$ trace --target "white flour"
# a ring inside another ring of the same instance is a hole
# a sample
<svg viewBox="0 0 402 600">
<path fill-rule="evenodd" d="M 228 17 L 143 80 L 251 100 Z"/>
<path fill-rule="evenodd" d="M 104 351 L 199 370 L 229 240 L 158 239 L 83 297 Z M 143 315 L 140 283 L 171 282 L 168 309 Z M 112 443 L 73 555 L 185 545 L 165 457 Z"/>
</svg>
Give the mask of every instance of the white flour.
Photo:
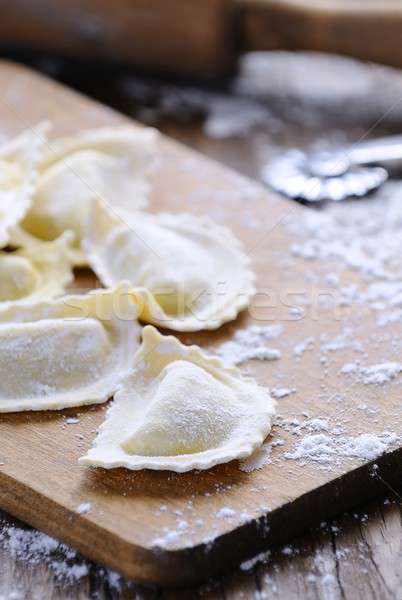
<svg viewBox="0 0 402 600">
<path fill-rule="evenodd" d="M 234 517 L 236 515 L 236 511 L 229 507 L 223 507 L 217 511 L 215 516 L 220 519 L 225 517 L 225 519 Z"/>
<path fill-rule="evenodd" d="M 281 354 L 279 350 L 267 346 L 267 342 L 279 337 L 282 333 L 283 329 L 280 324 L 266 326 L 251 326 L 245 329 L 237 331 L 231 340 L 220 345 L 219 347 L 212 350 L 218 356 L 228 365 L 238 365 L 251 360 L 276 360 L 280 358 Z"/>
<path fill-rule="evenodd" d="M 359 362 L 345 363 L 341 369 L 341 374 L 352 375 L 356 376 L 357 379 L 366 385 L 383 385 L 395 379 L 402 371 L 402 364 L 397 362 L 388 362 L 375 364 L 371 366 L 361 366 Z"/>
<path fill-rule="evenodd" d="M 88 576 L 91 564 L 74 550 L 41 532 L 12 525 L 0 519 L 0 548 L 4 551 L 13 559 L 33 567 L 41 565 L 45 565 L 60 584 L 68 585 L 78 581 Z M 122 583 L 120 576 L 115 572 L 109 569 L 101 569 L 111 589 L 119 590 Z M 16 582 L 15 597 L 20 599 L 18 588 L 18 582 Z"/>
<path fill-rule="evenodd" d="M 296 358 L 300 358 L 307 350 L 309 350 L 313 349 L 315 342 L 315 338 L 311 336 L 308 337 L 302 341 L 296 344 L 293 349 L 293 353 Z"/>
<path fill-rule="evenodd" d="M 368 199 L 348 202 L 346 211 L 344 203 L 329 205 L 325 211 L 311 210 L 305 212 L 303 218 L 291 219 L 287 222 L 287 226 L 297 239 L 291 247 L 292 256 L 303 258 L 307 261 L 328 261 L 333 264 L 332 272 L 325 274 L 331 277 L 330 284 L 339 291 L 340 300 L 347 303 L 352 300 L 361 303 L 382 302 L 374 308 L 398 306 L 401 301 L 401 285 L 402 265 L 400 261 L 402 246 L 402 205 L 400 201 L 401 189 L 398 183 L 390 182 L 376 196 Z M 354 287 L 339 287 L 339 273 L 346 270 L 353 271 L 359 275 L 361 282 Z"/>
<path fill-rule="evenodd" d="M 270 392 L 272 397 L 276 399 L 280 399 L 288 396 L 296 392 L 296 388 L 272 388 Z"/>
<path fill-rule="evenodd" d="M 249 457 L 239 462 L 239 467 L 241 471 L 249 473 L 256 470 L 261 469 L 270 463 L 270 457 L 272 450 L 272 445 L 266 443 L 258 449 Z"/>
<path fill-rule="evenodd" d="M 76 512 L 79 514 L 86 514 L 90 512 L 92 508 L 92 507 L 91 503 L 87 502 L 83 502 L 85 503 L 82 503 L 77 507 Z"/>
<path fill-rule="evenodd" d="M 38 531 L 16 527 L 0 522 L 0 545 L 13 558 L 31 565 L 46 564 L 58 579 L 77 580 L 87 575 L 89 571 L 89 565 L 85 560 L 80 558 L 76 552 L 52 538 Z"/>
<path fill-rule="evenodd" d="M 331 465 L 339 463 L 341 458 L 349 458 L 356 457 L 362 460 L 373 460 L 385 452 L 389 447 L 398 442 L 398 438 L 394 433 L 387 432 L 377 434 L 371 433 L 367 433 L 352 437 L 336 436 L 324 433 L 319 433 L 305 436 L 298 440 L 292 452 L 285 452 L 285 458 L 291 460 L 299 460 L 303 462 L 307 462 L 312 461 L 318 463 Z"/>
</svg>

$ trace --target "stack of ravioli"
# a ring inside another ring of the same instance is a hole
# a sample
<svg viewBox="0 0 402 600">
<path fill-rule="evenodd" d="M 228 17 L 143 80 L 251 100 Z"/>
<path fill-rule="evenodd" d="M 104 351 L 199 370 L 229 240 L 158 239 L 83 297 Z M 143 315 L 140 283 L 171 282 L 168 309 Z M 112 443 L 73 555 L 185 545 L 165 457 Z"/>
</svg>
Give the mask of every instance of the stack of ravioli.
<svg viewBox="0 0 402 600">
<path fill-rule="evenodd" d="M 216 329 L 248 306 L 255 292 L 254 276 L 242 247 L 230 231 L 208 219 L 185 214 L 146 213 L 152 186 L 151 181 L 157 158 L 157 133 L 152 129 L 125 126 L 88 131 L 66 138 L 48 141 L 49 123 L 42 123 L 0 147 L 0 277 L 0 412 L 51 410 L 113 401 L 91 449 L 79 462 L 84 465 L 108 468 L 187 470 L 207 468 L 252 454 L 263 442 L 272 427 L 275 405 L 267 390 L 196 346 L 185 346 L 175 337 L 161 335 L 154 325 L 177 331 Z M 105 287 L 80 294 L 68 294 L 76 266 L 90 266 Z"/>
</svg>

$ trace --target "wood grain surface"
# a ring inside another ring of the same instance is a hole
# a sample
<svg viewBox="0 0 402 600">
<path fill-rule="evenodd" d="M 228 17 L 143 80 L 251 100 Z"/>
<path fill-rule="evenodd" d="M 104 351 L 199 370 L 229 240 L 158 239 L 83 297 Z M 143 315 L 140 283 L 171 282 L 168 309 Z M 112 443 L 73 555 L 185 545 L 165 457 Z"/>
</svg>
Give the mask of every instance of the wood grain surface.
<svg viewBox="0 0 402 600">
<path fill-rule="evenodd" d="M 75 460 L 89 446 L 96 428 L 104 416 L 104 406 L 79 410 L 80 423 L 73 427 L 65 425 L 65 417 L 78 414 L 74 410 L 52 413 L 1 416 L 0 425 L 1 447 L 0 500 L 1 507 L 31 524 L 71 544 L 89 556 L 141 581 L 174 584 L 183 584 L 214 574 L 272 544 L 286 540 L 315 523 L 381 490 L 384 484 L 369 467 L 350 459 L 330 472 L 284 460 L 280 448 L 274 449 L 272 463 L 260 471 L 244 473 L 234 464 L 222 466 L 205 473 L 188 474 L 105 472 L 79 468 Z M 284 291 L 301 289 L 313 298 L 320 290 L 306 286 L 302 264 L 284 270 L 277 258 L 289 248 L 290 238 L 284 220 L 305 210 L 262 191 L 258 186 L 170 141 L 161 142 L 162 159 L 152 199 L 152 209 L 185 210 L 199 214 L 207 213 L 232 227 L 252 255 L 255 268 L 259 276 L 259 291 Z M 362 339 L 376 332 L 364 311 L 346 308 L 341 315 L 317 307 L 301 321 L 289 320 L 289 304 L 278 300 L 277 305 L 263 308 L 254 305 L 253 319 L 243 314 L 237 322 L 215 333 L 182 336 L 184 340 L 209 345 L 227 340 L 236 329 L 257 322 L 261 324 L 282 321 L 286 332 L 277 342 L 284 357 L 277 363 L 250 363 L 247 368 L 262 382 L 273 385 L 284 381 L 297 384 L 297 393 L 281 401 L 281 413 L 284 418 L 300 413 L 344 419 L 349 433 L 401 427 L 397 388 L 391 385 L 368 394 L 366 388 L 357 386 L 343 416 L 339 414 L 339 406 L 329 400 L 345 389 L 345 384 L 338 374 L 340 365 L 350 358 L 347 351 L 340 354 L 325 373 L 313 353 L 306 353 L 296 366 L 292 354 L 293 345 L 311 335 L 336 336 L 351 319 L 359 328 Z M 55 134 L 71 132 L 87 127 L 122 122 L 122 117 L 22 68 L 3 63 L 0 72 L 0 127 L 10 134 L 47 117 L 55 121 Z M 177 518 L 177 510 L 188 520 L 202 519 L 202 530 L 192 527 L 167 551 L 155 551 L 153 541 L 165 529 L 176 530 Z M 399 476 L 397 451 L 378 460 L 381 477 L 393 485 Z M 388 406 L 377 425 L 355 408 L 362 398 Z M 235 511 L 236 518 L 227 520 L 216 517 L 216 512 L 228 505 Z M 77 515 L 76 508 L 83 501 L 92 503 L 93 510 L 86 515 Z M 291 444 L 291 435 L 277 427 L 272 438 L 279 435 Z M 239 526 L 238 515 L 246 511 L 254 518 Z M 252 219 L 262 225 L 259 231 L 245 224 Z M 377 346 L 370 357 L 374 360 L 383 349 Z M 218 539 L 215 544 L 205 544 L 206 539 Z M 161 513 L 161 505 L 169 509 Z"/>
<path fill-rule="evenodd" d="M 247 570 L 237 570 L 225 577 L 199 587 L 169 590 L 145 588 L 129 581 L 121 580 L 117 587 L 111 586 L 102 568 L 89 562 L 88 573 L 77 581 L 56 577 L 54 572 L 46 563 L 28 564 L 15 558 L 8 552 L 0 550 L 0 593 L 5 598 L 15 598 L 19 600 L 134 600 L 284 600 L 318 600 L 393 600 L 401 598 L 401 576 L 399 567 L 401 554 L 401 504 L 397 501 L 386 498 L 361 507 L 359 511 L 346 514 L 333 521 L 324 523 L 320 527 L 274 553 L 264 561 Z"/>
</svg>

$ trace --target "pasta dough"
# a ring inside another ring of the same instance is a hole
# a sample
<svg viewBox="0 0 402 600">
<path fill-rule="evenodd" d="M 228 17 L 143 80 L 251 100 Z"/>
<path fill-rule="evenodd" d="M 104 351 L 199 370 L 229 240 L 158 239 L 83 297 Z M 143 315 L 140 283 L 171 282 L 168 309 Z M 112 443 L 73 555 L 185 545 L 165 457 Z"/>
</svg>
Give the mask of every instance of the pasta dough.
<svg viewBox="0 0 402 600">
<path fill-rule="evenodd" d="M 112 127 L 107 127 L 89 131 L 70 137 L 52 141 L 40 165 L 40 176 L 32 207 L 23 223 L 24 228 L 31 234 L 44 240 L 53 240 L 68 229 L 74 232 L 76 248 L 79 247 L 82 231 L 82 225 L 88 213 L 90 203 L 97 198 L 103 198 L 111 207 L 118 205 L 133 209 L 146 208 L 149 192 L 149 177 L 155 153 L 156 132 L 152 129 L 142 129 L 131 126 Z M 82 253 L 77 255 L 77 263 L 85 265 L 85 259 Z"/>
<path fill-rule="evenodd" d="M 0 311 L 0 412 L 11 412 L 27 410 L 61 409 L 67 407 L 103 402 L 113 395 L 122 379 L 132 366 L 134 353 L 138 349 L 140 328 L 137 321 L 138 307 L 129 293 L 126 285 L 122 284 L 112 290 L 97 290 L 84 295 L 70 295 L 55 301 L 8 306 Z"/>
<path fill-rule="evenodd" d="M 206 469 L 218 464 L 249 456 L 264 440 L 271 428 L 276 405 L 267 390 L 257 385 L 255 381 L 243 378 L 237 369 L 224 367 L 220 360 L 206 355 L 196 346 L 185 346 L 172 336 L 161 336 L 153 326 L 146 326 L 143 331 L 143 343 L 136 356 L 133 370 L 121 386 L 93 445 L 86 455 L 80 459 L 80 463 L 104 468 L 125 467 L 135 470 L 142 469 L 170 470 L 181 472 L 197 469 Z"/>
<path fill-rule="evenodd" d="M 247 307 L 255 292 L 254 275 L 250 269 L 248 259 L 242 251 L 239 243 L 227 229 L 216 225 L 209 220 L 182 214 L 170 215 L 165 213 L 156 215 L 141 213 L 130 214 L 119 210 L 120 218 L 101 202 L 93 203 L 82 243 L 90 265 L 105 285 L 110 286 L 121 280 L 129 280 L 141 299 L 141 320 L 179 331 L 195 331 L 205 329 L 215 329 L 225 322 L 234 319 L 241 310 Z"/>
<path fill-rule="evenodd" d="M 23 219 L 30 208 L 37 178 L 37 169 L 46 139 L 46 133 L 49 127 L 48 123 L 44 122 L 33 128 L 29 129 L 13 139 L 3 144 L 0 148 L 0 247 L 6 246 L 10 239 L 10 230 Z"/>
<path fill-rule="evenodd" d="M 0 252 L 0 308 L 6 303 L 26 302 L 28 300 L 32 302 L 47 299 L 51 299 L 63 293 L 68 285 L 73 281 L 73 273 L 70 246 L 71 235 L 67 232 L 54 242 L 41 242 L 36 240 L 27 247 L 13 252 Z"/>
</svg>

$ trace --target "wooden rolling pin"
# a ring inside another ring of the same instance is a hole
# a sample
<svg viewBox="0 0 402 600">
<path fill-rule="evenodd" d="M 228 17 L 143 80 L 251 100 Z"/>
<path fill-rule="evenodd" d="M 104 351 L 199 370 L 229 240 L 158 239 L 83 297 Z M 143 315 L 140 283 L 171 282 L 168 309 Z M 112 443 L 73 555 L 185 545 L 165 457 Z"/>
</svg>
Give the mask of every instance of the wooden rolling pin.
<svg viewBox="0 0 402 600">
<path fill-rule="evenodd" d="M 32 49 L 88 59 L 107 59 L 126 62 L 141 67 L 180 73 L 219 74 L 234 68 L 238 54 L 247 50 L 268 49 L 307 49 L 340 53 L 402 67 L 402 3 L 398 0 L 103 0 L 15 0 L 2 4 L 0 24 L 0 47 Z"/>
</svg>

